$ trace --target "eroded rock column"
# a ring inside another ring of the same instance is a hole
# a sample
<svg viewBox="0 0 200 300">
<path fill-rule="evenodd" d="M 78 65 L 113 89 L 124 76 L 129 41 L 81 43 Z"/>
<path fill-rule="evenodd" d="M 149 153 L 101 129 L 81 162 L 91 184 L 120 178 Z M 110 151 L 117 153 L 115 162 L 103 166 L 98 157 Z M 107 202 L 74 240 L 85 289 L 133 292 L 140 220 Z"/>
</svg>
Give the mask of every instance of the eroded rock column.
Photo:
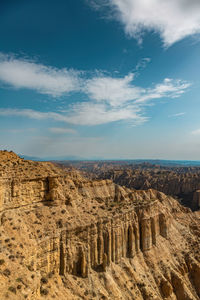
<svg viewBox="0 0 200 300">
<path fill-rule="evenodd" d="M 168 230 L 167 221 L 165 216 L 163 213 L 159 215 L 159 219 L 160 235 L 163 236 L 165 238 L 169 237 L 168 236 Z"/>
<path fill-rule="evenodd" d="M 98 256 L 97 239 L 97 229 L 96 225 L 92 225 L 90 233 L 91 235 L 90 253 L 91 265 L 92 267 L 96 267 L 98 264 Z"/>
<path fill-rule="evenodd" d="M 98 250 L 98 264 L 102 264 L 103 262 L 104 245 L 103 234 L 102 223 L 100 223 L 102 222 L 98 223 L 98 240 L 97 242 L 98 246 L 97 244 Z"/>
<path fill-rule="evenodd" d="M 142 251 L 145 251 L 151 249 L 152 245 L 152 241 L 151 228 L 151 220 L 149 219 L 142 219 L 140 222 L 140 235 L 141 233 L 140 239 L 141 247 Z"/>
<path fill-rule="evenodd" d="M 133 229 L 132 225 L 129 225 L 127 235 L 128 239 L 127 237 L 127 256 L 131 258 L 133 258 L 134 254 L 135 247 L 134 243 L 135 245 L 135 241 Z"/>
</svg>

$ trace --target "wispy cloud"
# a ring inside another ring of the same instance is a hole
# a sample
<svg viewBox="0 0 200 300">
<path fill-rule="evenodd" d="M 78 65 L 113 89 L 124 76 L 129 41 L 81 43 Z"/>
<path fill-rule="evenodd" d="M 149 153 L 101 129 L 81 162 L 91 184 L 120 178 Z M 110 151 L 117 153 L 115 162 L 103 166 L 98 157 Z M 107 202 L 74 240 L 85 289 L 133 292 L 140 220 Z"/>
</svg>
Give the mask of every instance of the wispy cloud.
<svg viewBox="0 0 200 300">
<path fill-rule="evenodd" d="M 139 105 L 141 105 L 154 99 L 165 98 L 176 98 L 181 96 L 191 85 L 191 83 L 181 80 L 174 80 L 169 78 L 165 78 L 163 82 L 156 85 L 150 88 L 144 88 L 133 85 L 134 74 L 131 73 L 126 76 L 122 78 L 117 78 L 100 76 L 87 81 L 85 88 L 85 92 L 89 95 L 91 99 L 95 100 L 98 102 L 105 102 L 109 104 L 114 107 L 121 106 L 129 102 Z"/>
<path fill-rule="evenodd" d="M 27 117 L 33 119 L 39 120 L 48 119 L 52 119 L 58 121 L 65 121 L 65 117 L 58 113 L 54 112 L 44 112 L 38 111 L 31 109 L 13 109 L 10 108 L 6 109 L 0 109 L 0 115 L 3 116 L 12 116 L 23 117 Z"/>
<path fill-rule="evenodd" d="M 165 1 L 157 0 L 106 0 L 106 5 L 110 4 L 113 11 L 112 15 L 121 22 L 124 26 L 126 34 L 137 39 L 141 44 L 145 31 L 153 31 L 159 33 L 165 46 L 169 46 L 178 41 L 188 36 L 200 33 L 200 0 L 169 0 Z M 102 9 L 102 7 L 99 0 L 91 0 L 90 3 L 92 3 L 95 9 Z M 105 6 L 105 1 L 103 1 L 103 2 Z"/>
<path fill-rule="evenodd" d="M 12 55 L 7 55 L 0 53 L 0 81 L 7 85 L 18 89 L 22 88 L 35 90 L 40 93 L 50 95 L 54 97 L 59 96 L 74 91 L 79 90 L 80 88 L 78 72 L 73 70 L 63 69 L 58 69 L 50 66 L 46 66 L 27 59 L 17 58 Z"/>
<path fill-rule="evenodd" d="M 174 80 L 169 78 L 165 78 L 163 82 L 155 85 L 155 87 L 151 88 L 147 88 L 143 94 L 135 101 L 138 103 L 144 103 L 149 101 L 153 99 L 166 98 L 177 98 L 181 96 L 191 85 L 191 83 L 178 79 L 179 80 Z"/>
<path fill-rule="evenodd" d="M 100 103 L 82 102 L 84 103 L 79 103 L 73 106 L 71 111 L 67 118 L 67 122 L 72 124 L 85 125 L 93 126 L 91 125 L 98 125 L 113 122 L 127 120 L 125 121 L 130 121 L 134 124 L 141 124 L 147 121 L 147 117 L 142 116 L 141 110 L 133 105 L 126 105 L 122 107 L 113 107 L 106 104 Z"/>
<path fill-rule="evenodd" d="M 193 131 L 190 133 L 193 135 L 200 135 L 200 129 L 197 129 Z"/>
<path fill-rule="evenodd" d="M 66 110 L 57 112 L 43 112 L 30 109 L 0 109 L 0 116 L 11 116 L 26 117 L 39 120 L 50 119 L 61 122 L 64 122 L 76 125 L 90 125 L 88 126 L 104 124 L 117 121 L 124 121 L 122 120 L 130 121 L 134 124 L 141 124 L 147 121 L 148 117 L 144 116 L 144 108 L 149 102 L 151 103 L 156 99 L 160 99 L 164 97 L 175 98 L 181 96 L 189 86 L 189 83 L 178 81 L 173 81 L 170 79 L 165 79 L 163 83 L 159 84 L 152 88 L 144 89 L 138 87 L 130 86 L 130 81 L 133 79 L 130 75 L 122 79 L 109 78 L 107 77 L 91 79 L 86 86 L 87 91 L 86 91 L 91 98 L 91 100 L 86 102 L 74 103 Z M 54 129 L 54 133 L 60 131 L 61 134 L 62 129 Z"/>
<path fill-rule="evenodd" d="M 0 54 L 0 81 L 8 84 L 16 88 L 27 88 L 34 89 L 38 92 L 50 95 L 54 97 L 68 94 L 69 92 L 74 93 L 79 92 L 86 98 L 84 102 L 74 102 L 69 105 L 66 104 L 66 109 L 61 111 L 49 111 L 44 112 L 28 109 L 0 109 L 0 116 L 21 116 L 39 120 L 44 119 L 51 119 L 57 121 L 78 125 L 98 125 L 118 121 L 128 120 L 135 124 L 140 124 L 148 120 L 144 115 L 147 104 L 154 104 L 156 100 L 164 98 L 176 98 L 181 96 L 190 87 L 190 83 L 179 79 L 177 80 L 166 78 L 160 83 L 155 84 L 147 89 L 134 84 L 135 74 L 131 72 L 125 76 L 113 75 L 106 73 L 96 71 L 95 75 L 89 76 L 86 72 L 72 71 L 64 69 L 56 69 L 50 66 L 46 66 L 30 61 L 23 59 L 17 59 L 11 56 Z M 149 62 L 149 58 L 145 58 L 138 68 Z"/>
<path fill-rule="evenodd" d="M 177 113 L 167 116 L 169 117 L 172 118 L 170 117 L 175 118 L 180 117 L 186 114 L 185 112 L 179 112 L 181 113 Z"/>
<path fill-rule="evenodd" d="M 141 116 L 139 109 L 134 107 L 128 106 L 124 108 L 107 108 L 107 106 L 103 104 L 93 104 L 89 102 L 79 103 L 73 106 L 69 112 L 64 114 L 65 113 L 49 112 L 42 112 L 30 109 L 0 109 L 0 116 L 7 116 L 26 117 L 32 119 L 40 120 L 51 119 L 55 121 L 69 123 L 75 125 L 88 125 L 88 126 L 104 124 L 116 121 L 131 120 L 133 124 L 140 124 L 146 121 L 149 118 Z M 54 128 L 53 131 L 58 133 L 59 129 Z"/>
<path fill-rule="evenodd" d="M 36 132 L 36 128 L 22 128 L 24 129 L 20 128 L 13 128 L 9 129 L 3 128 L 4 129 L 0 129 L 0 133 L 4 132 L 14 134 L 22 133 L 29 132 L 27 133 L 32 133 Z"/>
<path fill-rule="evenodd" d="M 49 130 L 51 133 L 58 134 L 76 134 L 77 132 L 76 130 L 69 128 L 53 127 L 51 128 L 49 128 Z"/>
<path fill-rule="evenodd" d="M 147 64 L 151 62 L 151 59 L 148 57 L 144 58 L 142 58 L 137 64 L 135 69 L 136 71 L 140 71 L 144 69 L 145 67 L 146 69 Z"/>
</svg>

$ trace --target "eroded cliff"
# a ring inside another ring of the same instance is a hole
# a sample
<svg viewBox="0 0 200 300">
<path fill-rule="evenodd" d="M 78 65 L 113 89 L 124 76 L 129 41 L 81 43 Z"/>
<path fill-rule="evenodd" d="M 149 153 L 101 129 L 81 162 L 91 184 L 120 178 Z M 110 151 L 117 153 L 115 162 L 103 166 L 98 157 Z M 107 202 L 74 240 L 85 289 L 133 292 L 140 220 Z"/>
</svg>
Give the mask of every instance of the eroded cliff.
<svg viewBox="0 0 200 300">
<path fill-rule="evenodd" d="M 91 180 L 81 177 L 79 173 L 73 170 L 64 171 L 48 163 L 37 163 L 23 160 L 11 153 L 3 152 L 1 166 L 5 169 L 6 163 L 9 176 L 3 171 L 0 181 L 0 220 L 1 224 L 0 299 L 122 299 L 200 299 L 200 285 L 199 242 L 200 236 L 198 212 L 193 213 L 188 209 L 181 206 L 175 199 L 155 190 L 138 191 L 119 186 L 109 180 Z M 26 171 L 20 173 L 21 163 Z M 8 166 L 7 160 L 12 166 Z M 17 159 L 18 163 L 14 164 Z"/>
</svg>

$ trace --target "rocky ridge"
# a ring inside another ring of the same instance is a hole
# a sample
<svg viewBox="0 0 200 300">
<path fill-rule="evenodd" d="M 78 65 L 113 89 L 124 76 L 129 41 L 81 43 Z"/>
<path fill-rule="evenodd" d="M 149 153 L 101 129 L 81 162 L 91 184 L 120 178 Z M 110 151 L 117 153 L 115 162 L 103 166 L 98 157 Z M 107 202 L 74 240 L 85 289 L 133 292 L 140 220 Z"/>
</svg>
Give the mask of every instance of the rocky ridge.
<svg viewBox="0 0 200 300">
<path fill-rule="evenodd" d="M 153 189 L 143 190 L 134 190 L 117 185 L 111 180 L 90 180 L 81 176 L 79 172 L 72 169 L 63 170 L 50 163 L 25 161 L 11 152 L 0 152 L 0 222 L 1 226 L 0 235 L 0 255 L 0 299 L 131 299 L 163 299 L 194 300 L 200 298 L 200 255 L 199 251 L 200 233 L 199 227 L 200 217 L 198 212 L 193 213 L 187 208 L 182 207 L 175 199 Z"/>
</svg>

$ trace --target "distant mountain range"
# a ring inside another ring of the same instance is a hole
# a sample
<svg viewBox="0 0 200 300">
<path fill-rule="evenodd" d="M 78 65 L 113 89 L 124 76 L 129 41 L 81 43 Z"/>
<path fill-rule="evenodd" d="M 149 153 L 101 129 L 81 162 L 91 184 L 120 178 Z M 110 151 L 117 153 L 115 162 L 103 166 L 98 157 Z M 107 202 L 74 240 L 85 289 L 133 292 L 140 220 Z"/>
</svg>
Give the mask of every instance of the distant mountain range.
<svg viewBox="0 0 200 300">
<path fill-rule="evenodd" d="M 85 159 L 80 157 L 74 156 L 68 156 L 52 157 L 53 156 L 43 158 L 31 156 L 23 155 L 19 154 L 17 154 L 21 157 L 27 160 L 40 161 L 60 161 L 67 160 L 71 161 L 76 160 L 85 160 Z"/>
<path fill-rule="evenodd" d="M 200 161 L 180 160 L 172 160 L 152 159 L 113 159 L 95 158 L 91 158 L 91 159 L 70 155 L 72 156 L 64 156 L 54 157 L 52 156 L 43 158 L 18 154 L 21 157 L 27 160 L 40 161 L 98 161 L 109 162 L 114 161 L 122 163 L 124 162 L 125 164 L 130 163 L 134 164 L 147 163 L 156 165 L 169 166 L 181 166 L 185 167 L 190 166 L 200 166 Z"/>
</svg>

